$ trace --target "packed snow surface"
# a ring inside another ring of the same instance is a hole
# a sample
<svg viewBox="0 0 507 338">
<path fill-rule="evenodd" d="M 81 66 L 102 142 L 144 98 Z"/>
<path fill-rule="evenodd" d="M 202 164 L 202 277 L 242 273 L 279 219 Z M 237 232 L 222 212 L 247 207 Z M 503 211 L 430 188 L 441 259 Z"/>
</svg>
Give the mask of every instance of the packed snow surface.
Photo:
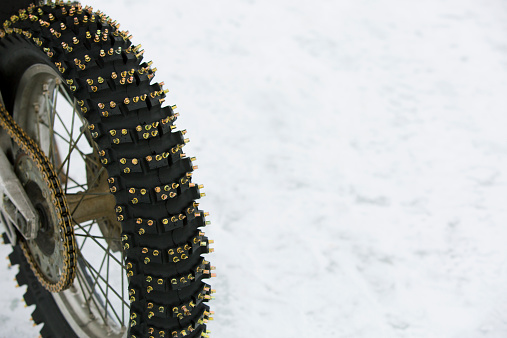
<svg viewBox="0 0 507 338">
<path fill-rule="evenodd" d="M 415 1 L 389 0 L 252 0 L 172 1 L 94 0 L 87 3 L 116 19 L 133 34 L 133 44 L 141 44 L 158 70 L 155 78 L 170 89 L 166 102 L 179 105 L 178 127 L 187 129 L 191 142 L 184 151 L 198 159 L 194 181 L 205 185 L 206 196 L 200 206 L 211 213 L 206 233 L 215 241 L 216 252 L 208 257 L 217 268 L 218 277 L 211 281 L 218 294 L 212 305 L 216 319 L 208 326 L 215 338 L 301 337 L 507 337 L 507 2 L 500 0 L 437 0 Z M 29 319 L 32 307 L 24 308 L 21 300 L 25 287 L 14 289 L 16 268 L 7 270 L 7 260 L 0 278 L 0 337 L 37 337 L 40 326 L 33 328 Z M 0 251 L 5 257 L 11 249 L 1 245 Z"/>
</svg>

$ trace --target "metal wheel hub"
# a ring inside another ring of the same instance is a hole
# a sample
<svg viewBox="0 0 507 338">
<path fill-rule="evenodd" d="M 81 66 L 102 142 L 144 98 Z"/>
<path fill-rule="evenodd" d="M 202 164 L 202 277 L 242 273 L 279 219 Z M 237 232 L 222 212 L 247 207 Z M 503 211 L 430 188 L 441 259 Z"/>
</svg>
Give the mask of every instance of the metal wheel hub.
<svg viewBox="0 0 507 338">
<path fill-rule="evenodd" d="M 41 273 L 43 273 L 47 279 L 56 282 L 60 279 L 61 269 L 64 264 L 63 250 L 64 250 L 58 223 L 58 214 L 54 205 L 49 199 L 51 192 L 49 188 L 45 183 L 42 173 L 28 155 L 20 154 L 16 162 L 15 171 L 28 196 L 39 216 L 39 228 L 36 239 L 25 241 Z"/>
</svg>

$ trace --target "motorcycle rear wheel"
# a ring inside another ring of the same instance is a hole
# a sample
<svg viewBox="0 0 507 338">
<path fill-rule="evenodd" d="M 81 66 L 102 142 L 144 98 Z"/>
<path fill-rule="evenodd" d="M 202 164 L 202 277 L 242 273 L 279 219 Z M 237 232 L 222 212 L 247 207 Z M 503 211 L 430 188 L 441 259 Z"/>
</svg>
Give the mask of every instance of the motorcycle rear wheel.
<svg viewBox="0 0 507 338">
<path fill-rule="evenodd" d="M 45 323 L 41 332 L 42 337 L 197 337 L 206 336 L 206 324 L 211 314 L 207 303 L 213 291 L 203 280 L 212 277 L 212 266 L 200 256 L 210 252 L 209 243 L 201 228 L 206 225 L 205 214 L 194 200 L 201 198 L 200 186 L 191 183 L 192 161 L 181 151 L 187 141 L 183 136 L 185 132 L 175 131 L 176 115 L 171 107 L 162 107 L 165 95 L 161 83 L 151 83 L 154 73 L 150 64 L 142 61 L 142 53 L 108 16 L 76 4 L 57 3 L 33 6 L 9 19 L 0 33 L 0 87 L 5 105 L 22 128 L 37 143 L 56 168 L 68 201 L 73 208 L 78 256 L 77 279 L 69 289 L 56 293 L 50 293 L 42 287 L 26 259 L 20 243 L 12 243 L 14 249 L 10 257 L 12 264 L 19 264 L 18 284 L 29 286 L 25 295 L 26 304 L 37 306 L 32 316 L 35 323 Z M 39 241 L 23 242 L 40 269 L 50 277 L 59 273 L 52 262 L 58 262 L 59 230 L 48 215 L 44 233 L 39 232 Z M 21 165 L 24 155 L 15 145 L 5 149 L 19 176 L 38 177 Z M 35 178 L 22 181 L 29 195 L 36 190 L 45 191 Z M 87 202 L 96 197 L 99 202 Z"/>
</svg>

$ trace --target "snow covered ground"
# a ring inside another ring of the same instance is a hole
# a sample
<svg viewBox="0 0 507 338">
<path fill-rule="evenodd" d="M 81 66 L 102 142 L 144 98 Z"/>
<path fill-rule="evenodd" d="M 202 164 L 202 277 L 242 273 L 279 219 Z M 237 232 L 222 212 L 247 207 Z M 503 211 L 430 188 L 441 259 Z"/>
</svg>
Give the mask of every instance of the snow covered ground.
<svg viewBox="0 0 507 338">
<path fill-rule="evenodd" d="M 216 320 L 209 325 L 213 337 L 242 338 L 277 337 L 507 337 L 507 2 L 500 0 L 438 0 L 416 1 L 388 0 L 249 0 L 177 1 L 91 0 L 87 3 L 115 18 L 134 35 L 134 44 L 141 43 L 158 69 L 156 78 L 170 88 L 168 103 L 178 105 L 181 116 L 177 125 L 188 130 L 191 142 L 185 152 L 198 158 L 197 182 L 204 184 L 207 195 L 200 205 L 211 212 L 212 225 L 205 230 L 216 243 L 216 253 L 209 257 L 217 267 L 218 278 L 212 281 L 219 294 L 213 304 Z M 23 308 L 21 300 L 24 288 L 14 289 L 15 270 L 0 275 L 0 337 L 28 337 L 39 335 L 28 320 L 32 308 Z M 2 245 L 0 252 L 6 257 L 10 248 Z"/>
</svg>

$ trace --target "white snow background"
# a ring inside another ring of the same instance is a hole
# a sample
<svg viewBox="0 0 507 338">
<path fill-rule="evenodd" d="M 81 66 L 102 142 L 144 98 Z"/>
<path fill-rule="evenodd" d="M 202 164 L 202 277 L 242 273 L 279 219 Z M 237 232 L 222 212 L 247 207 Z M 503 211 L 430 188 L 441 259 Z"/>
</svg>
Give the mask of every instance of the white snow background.
<svg viewBox="0 0 507 338">
<path fill-rule="evenodd" d="M 105 12 L 133 34 L 133 44 L 142 43 L 147 61 L 152 59 L 158 70 L 155 80 L 165 81 L 169 104 L 178 104 L 178 127 L 186 129 L 191 140 L 184 152 L 197 158 L 198 167 L 194 181 L 206 185 L 201 207 L 211 213 L 206 233 L 215 241 L 216 252 L 208 257 L 217 268 L 218 277 L 211 281 L 218 294 L 211 306 L 216 313 L 209 327 L 213 338 L 358 337 L 507 337 L 507 2 L 500 0 L 353 0 L 253 0 L 175 1 L 91 0 L 87 3 Z M 36 337 L 41 326 L 33 328 L 29 319 L 32 307 L 24 308 L 21 300 L 25 287 L 14 289 L 16 268 L 8 270 L 6 260 L 0 279 L 0 337 Z M 1 245 L 0 252 L 7 257 L 10 247 Z"/>
</svg>

